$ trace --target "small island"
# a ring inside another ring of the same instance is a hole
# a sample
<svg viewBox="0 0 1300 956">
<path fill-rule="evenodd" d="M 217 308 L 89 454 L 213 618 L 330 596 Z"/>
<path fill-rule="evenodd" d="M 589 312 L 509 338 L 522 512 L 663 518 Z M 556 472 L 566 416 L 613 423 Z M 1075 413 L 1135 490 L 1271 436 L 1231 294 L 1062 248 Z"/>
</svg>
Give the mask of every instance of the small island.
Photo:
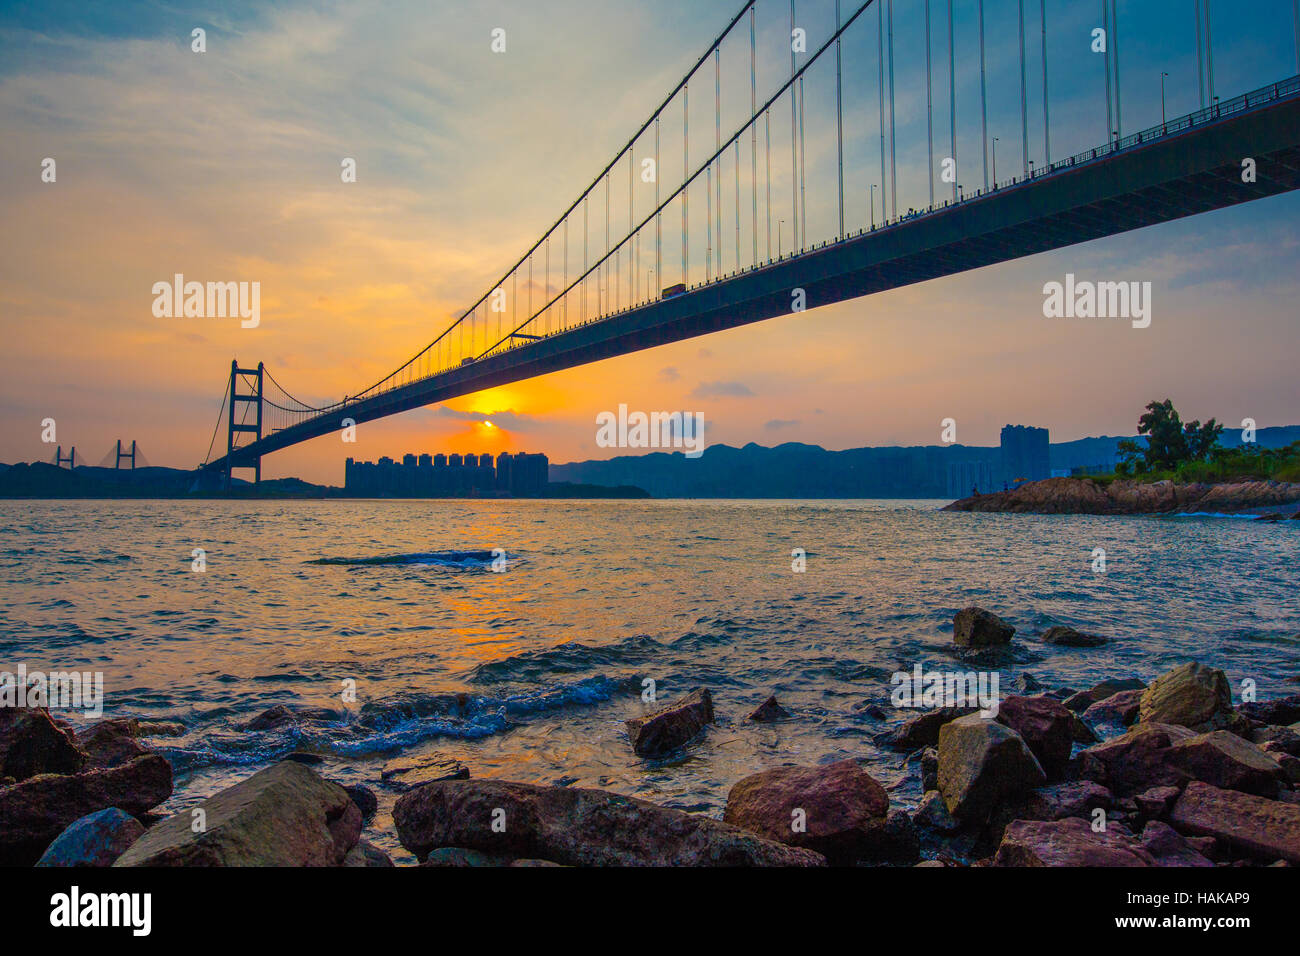
<svg viewBox="0 0 1300 956">
<path fill-rule="evenodd" d="M 1300 519 L 1300 441 L 1283 448 L 1263 449 L 1251 443 L 1228 449 L 1218 443 L 1224 426 L 1211 419 L 1203 425 L 1198 420 L 1184 423 L 1170 400 L 1149 403 L 1139 421 L 1139 435 L 1147 437 L 1145 446 L 1131 439 L 1120 444 L 1122 459 L 1112 473 L 1073 477 L 1057 477 L 1021 484 L 1005 491 L 972 495 L 945 506 L 946 511 L 1058 514 L 1253 514 L 1265 520 Z"/>
</svg>

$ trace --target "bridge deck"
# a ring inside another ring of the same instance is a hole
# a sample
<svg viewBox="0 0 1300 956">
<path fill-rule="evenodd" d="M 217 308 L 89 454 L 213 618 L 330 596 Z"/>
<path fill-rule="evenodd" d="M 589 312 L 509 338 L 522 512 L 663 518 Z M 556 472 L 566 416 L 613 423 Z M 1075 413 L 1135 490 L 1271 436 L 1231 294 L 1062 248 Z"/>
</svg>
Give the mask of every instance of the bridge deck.
<svg viewBox="0 0 1300 956">
<path fill-rule="evenodd" d="M 360 423 L 551 372 L 790 313 L 792 289 L 804 288 L 808 309 L 1067 246 L 1300 188 L 1300 93 L 1293 81 L 1283 95 L 1254 102 L 1240 111 L 1121 148 L 1090 161 L 1078 162 L 908 219 L 811 250 L 689 291 L 508 349 L 454 369 L 356 401 L 274 433 L 231 453 L 231 465 L 241 467 L 268 453 L 339 430 L 345 417 Z M 1257 162 L 1256 182 L 1242 182 L 1242 160 L 1249 156 Z M 204 467 L 224 471 L 226 456 Z"/>
</svg>

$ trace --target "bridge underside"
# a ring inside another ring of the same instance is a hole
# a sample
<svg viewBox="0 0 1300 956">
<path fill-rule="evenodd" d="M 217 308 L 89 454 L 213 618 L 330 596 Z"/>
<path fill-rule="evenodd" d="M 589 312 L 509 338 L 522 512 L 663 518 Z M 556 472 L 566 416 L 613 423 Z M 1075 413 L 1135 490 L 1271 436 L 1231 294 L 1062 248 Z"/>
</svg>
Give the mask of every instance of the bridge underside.
<svg viewBox="0 0 1300 956">
<path fill-rule="evenodd" d="M 345 416 L 359 423 L 598 360 L 783 315 L 791 312 L 791 289 L 804 288 L 809 309 L 1104 237 L 1300 188 L 1300 98 L 1292 97 L 1018 184 L 889 227 L 841 241 L 687 293 L 541 339 L 468 365 L 360 401 L 269 435 L 229 456 L 235 466 L 288 446 L 339 430 Z M 1248 157 L 1256 161 L 1256 181 L 1242 182 L 1242 160 Z M 206 466 L 225 470 L 225 457 Z"/>
</svg>

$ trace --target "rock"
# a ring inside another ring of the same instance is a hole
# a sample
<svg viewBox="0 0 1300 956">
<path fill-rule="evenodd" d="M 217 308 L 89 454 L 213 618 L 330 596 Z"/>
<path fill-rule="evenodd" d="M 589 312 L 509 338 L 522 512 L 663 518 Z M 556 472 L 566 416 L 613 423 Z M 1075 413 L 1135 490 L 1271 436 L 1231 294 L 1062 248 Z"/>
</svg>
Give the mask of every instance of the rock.
<svg viewBox="0 0 1300 956">
<path fill-rule="evenodd" d="M 890 734 L 886 741 L 886 746 L 899 751 L 909 751 L 937 745 L 941 727 L 945 724 L 960 717 L 976 713 L 977 707 L 950 706 L 924 712 L 910 719 Z"/>
<path fill-rule="evenodd" d="M 1199 781 L 1192 781 L 1187 785 L 1170 815 L 1170 823 L 1181 832 L 1213 837 L 1239 851 L 1266 862 L 1283 859 L 1293 864 L 1300 864 L 1300 806 L 1264 798 L 1234 790 L 1224 790 Z"/>
<path fill-rule="evenodd" d="M 1050 628 L 1040 636 L 1041 642 L 1046 644 L 1073 647 L 1097 647 L 1108 643 L 1108 639 L 1099 635 L 1082 633 L 1071 627 L 1058 625 Z"/>
<path fill-rule="evenodd" d="M 1031 695 L 1046 691 L 1046 687 L 1037 680 L 1029 673 L 1023 673 L 1012 683 L 1012 688 L 1016 693 L 1024 695 Z"/>
<path fill-rule="evenodd" d="M 884 821 L 878 821 L 871 826 L 873 831 L 868 845 L 858 858 L 861 862 L 897 865 L 911 865 L 918 861 L 920 856 L 920 836 L 910 816 L 900 808 L 888 812 Z"/>
<path fill-rule="evenodd" d="M 1294 757 L 1300 757 L 1300 734 L 1288 727 L 1266 725 L 1253 730 L 1250 740 L 1267 752 L 1278 752 L 1290 755 Z"/>
<path fill-rule="evenodd" d="M 949 812 L 940 793 L 936 790 L 929 790 L 923 796 L 921 802 L 913 816 L 913 821 L 917 826 L 926 827 L 946 833 L 956 831 L 960 826 Z"/>
<path fill-rule="evenodd" d="M 353 785 L 343 787 L 361 813 L 363 822 L 369 822 L 377 812 L 378 806 L 378 800 L 376 794 L 369 788 L 363 785 Z"/>
<path fill-rule="evenodd" d="M 1085 745 L 1099 742 L 1100 739 L 1088 724 L 1081 719 L 1078 714 L 1071 712 L 1070 733 L 1072 742 Z"/>
<path fill-rule="evenodd" d="M 1031 791 L 1017 810 L 1021 819 L 1036 820 L 1058 820 L 1070 817 L 1081 817 L 1091 819 L 1092 811 L 1098 808 L 1110 810 L 1114 804 L 1114 798 L 1110 791 L 1093 781 L 1084 780 L 1059 783 Z"/>
<path fill-rule="evenodd" d="M 922 786 L 923 792 L 937 790 L 938 768 L 938 750 L 928 746 L 922 752 L 920 761 Z"/>
<path fill-rule="evenodd" d="M 421 865 L 428 867 L 459 868 L 478 867 L 493 867 L 506 866 L 510 862 L 508 858 L 492 856 L 473 850 L 456 847 L 444 847 L 431 850 Z"/>
<path fill-rule="evenodd" d="M 1145 817 L 1158 819 L 1162 818 L 1167 814 L 1180 794 L 1180 788 L 1172 786 L 1157 786 L 1134 796 L 1134 800 L 1139 810 Z"/>
<path fill-rule="evenodd" d="M 1050 777 L 1058 776 L 1068 762 L 1072 747 L 1072 715 L 1060 702 L 1044 695 L 1034 697 L 1008 696 L 1001 703 L 995 720 L 1013 729 L 1023 740 L 1037 759 L 1044 772 Z"/>
<path fill-rule="evenodd" d="M 1173 512 L 1234 513 L 1253 510 L 1274 509 L 1300 499 L 1300 484 L 1266 480 L 1245 480 L 1225 482 L 1177 482 L 1166 480 L 1153 482 L 1140 479 L 1119 479 L 1100 484 L 1090 478 L 1060 477 L 1024 483 L 1012 490 L 983 494 L 951 503 L 942 510 L 962 511 L 1061 514 L 1153 514 Z"/>
<path fill-rule="evenodd" d="M 959 646 L 978 647 L 1004 645 L 1009 644 L 1016 630 L 996 615 L 982 608 L 972 606 L 960 610 L 954 617 L 953 643 Z"/>
<path fill-rule="evenodd" d="M 1238 712 L 1254 720 L 1271 725 L 1288 725 L 1300 720 L 1300 693 L 1283 698 L 1270 701 L 1244 703 L 1237 708 Z"/>
<path fill-rule="evenodd" d="M 18 782 L 40 774 L 70 774 L 81 770 L 87 762 L 87 756 L 77 745 L 72 735 L 53 721 L 47 709 L 42 707 L 16 707 L 2 706 L 0 710 L 0 779 L 8 777 Z"/>
<path fill-rule="evenodd" d="M 1080 776 L 1100 783 L 1116 793 L 1125 796 L 1144 791 L 1157 786 L 1177 786 L 1187 779 L 1185 773 L 1165 762 L 1165 754 L 1172 744 L 1195 736 L 1189 729 L 1175 725 L 1139 723 L 1122 736 L 1088 748 L 1080 754 Z"/>
<path fill-rule="evenodd" d="M 165 737 L 176 737 L 183 736 L 186 732 L 184 725 L 177 722 L 140 720 L 137 723 L 137 736 L 150 737 L 154 736 Z"/>
<path fill-rule="evenodd" d="M 878 704 L 867 702 L 862 702 L 853 706 L 853 711 L 860 713 L 875 719 L 883 719 L 887 716 L 884 710 Z"/>
<path fill-rule="evenodd" d="M 87 768 L 107 768 L 121 765 L 152 752 L 136 739 L 139 734 L 139 723 L 131 718 L 101 721 L 83 730 L 77 737 L 78 746 L 88 754 Z"/>
<path fill-rule="evenodd" d="M 1293 786 L 1300 785 L 1300 759 L 1285 753 L 1273 753 L 1266 749 L 1264 751 L 1277 761 L 1283 772 L 1283 778 Z"/>
<path fill-rule="evenodd" d="M 1195 662 L 1189 662 L 1163 674 L 1150 685 L 1141 697 L 1139 717 L 1140 722 L 1180 725 L 1199 731 L 1221 729 L 1233 714 L 1230 689 L 1224 671 L 1207 667 Z"/>
<path fill-rule="evenodd" d="M 1043 784 L 1046 780 L 1043 770 L 1020 736 L 1006 726 L 973 714 L 945 724 L 940 731 L 938 785 L 950 813 L 961 823 L 982 820 L 1001 802 Z"/>
<path fill-rule="evenodd" d="M 510 861 L 509 866 L 513 868 L 520 867 L 560 867 L 563 865 L 547 860 L 521 858 Z"/>
<path fill-rule="evenodd" d="M 1146 688 L 1146 684 L 1140 680 L 1135 678 L 1126 679 L 1106 679 L 1087 691 L 1082 691 L 1068 697 L 1063 701 L 1066 708 L 1077 713 L 1085 711 L 1094 704 L 1123 691 Z"/>
<path fill-rule="evenodd" d="M 697 688 L 686 696 L 651 714 L 626 720 L 626 727 L 634 750 L 639 756 L 654 757 L 662 756 L 683 746 L 715 720 L 710 691 L 704 688 Z"/>
<path fill-rule="evenodd" d="M 890 799 L 882 787 L 853 760 L 846 760 L 818 767 L 791 766 L 764 771 L 742 779 L 729 790 L 723 821 L 744 828 L 770 840 L 819 852 L 832 864 L 845 865 L 867 856 L 879 836 L 878 827 L 885 819 Z"/>
<path fill-rule="evenodd" d="M 284 760 L 197 804 L 206 813 L 205 828 L 197 833 L 192 830 L 193 812 L 186 811 L 167 818 L 151 828 L 116 862 L 115 866 L 340 866 L 358 841 L 362 825 L 361 813 L 343 788 L 325 780 L 303 764 Z"/>
<path fill-rule="evenodd" d="M 395 866 L 390 856 L 383 850 L 364 840 L 359 840 L 355 846 L 347 853 L 342 864 L 344 867 L 365 868 L 391 868 Z"/>
<path fill-rule="evenodd" d="M 42 867 L 108 867 L 145 832 L 143 825 L 129 814 L 115 807 L 110 807 L 88 815 L 74 822 L 51 843 L 36 865 Z"/>
<path fill-rule="evenodd" d="M 625 865 L 818 866 L 826 863 L 820 854 L 765 839 L 740 827 L 601 790 L 541 786 L 496 780 L 438 781 L 414 789 L 397 799 L 393 815 L 398 836 L 405 847 L 420 858 L 439 847 L 460 847 L 512 858 L 538 858 L 575 866 Z"/>
<path fill-rule="evenodd" d="M 1082 714 L 1084 720 L 1096 725 L 1107 725 L 1119 727 L 1130 727 L 1138 718 L 1141 698 L 1144 692 L 1139 688 L 1114 694 L 1089 706 Z"/>
<path fill-rule="evenodd" d="M 114 806 L 137 817 L 166 800 L 172 794 L 172 772 L 170 764 L 161 756 L 150 753 L 114 767 L 87 770 L 71 775 L 41 774 L 0 789 L 0 865 L 33 865 L 56 837 L 79 818 Z"/>
<path fill-rule="evenodd" d="M 316 766 L 324 762 L 324 757 L 318 754 L 304 751 L 293 751 L 282 759 L 299 763 L 308 766 Z"/>
<path fill-rule="evenodd" d="M 1020 866 L 1046 867 L 1051 866 L 1086 867 L 1143 867 L 1156 865 L 1156 859 L 1151 853 L 1115 825 L 1102 832 L 1094 832 L 1088 822 L 1076 817 L 1055 821 L 1015 821 L 1007 826 L 993 862 L 997 867 Z"/>
<path fill-rule="evenodd" d="M 772 695 L 750 713 L 746 719 L 757 722 L 772 722 L 781 720 L 789 717 L 790 713 L 778 703 L 776 697 Z"/>
<path fill-rule="evenodd" d="M 381 781 L 391 789 L 402 792 L 423 784 L 442 780 L 467 779 L 471 776 L 468 767 L 459 761 L 440 753 L 432 753 L 423 755 L 394 759 L 386 763 L 381 773 Z"/>
<path fill-rule="evenodd" d="M 339 715 L 330 709 L 321 707 L 291 708 L 285 705 L 275 705 L 242 725 L 242 729 L 253 731 L 271 730 L 306 722 L 330 722 L 338 719 Z"/>
<path fill-rule="evenodd" d="M 1184 772 L 1187 778 L 1198 780 L 1221 788 L 1237 790 L 1269 797 L 1276 797 L 1279 782 L 1284 776 L 1281 766 L 1256 746 L 1227 731 L 1221 730 L 1201 734 L 1173 743 L 1164 756 L 1165 763 Z"/>
<path fill-rule="evenodd" d="M 1158 866 L 1213 867 L 1214 863 L 1203 855 L 1173 828 L 1159 821 L 1153 820 L 1146 824 L 1141 836 L 1142 845 L 1155 858 Z"/>
</svg>

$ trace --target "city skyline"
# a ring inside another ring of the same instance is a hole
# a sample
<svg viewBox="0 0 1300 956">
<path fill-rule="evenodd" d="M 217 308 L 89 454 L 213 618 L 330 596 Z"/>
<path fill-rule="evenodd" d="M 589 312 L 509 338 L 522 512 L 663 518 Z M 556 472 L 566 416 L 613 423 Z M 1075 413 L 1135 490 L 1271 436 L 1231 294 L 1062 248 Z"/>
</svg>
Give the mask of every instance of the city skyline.
<svg viewBox="0 0 1300 956">
<path fill-rule="evenodd" d="M 40 439 L 43 419 L 57 420 L 59 441 L 93 462 L 118 439 L 137 440 L 151 463 L 190 467 L 205 454 L 229 360 L 265 361 L 315 400 L 336 399 L 368 384 L 430 338 L 498 276 L 614 149 L 699 54 L 698 38 L 717 31 L 734 11 L 669 4 L 660 16 L 622 1 L 593 12 L 586 4 L 552 4 L 544 15 L 503 5 L 467 10 L 399 8 L 366 18 L 333 5 L 239 6 L 218 24 L 184 5 L 127 27 L 102 10 L 79 17 L 8 11 L 3 20 L 0 107 L 11 135 L 0 146 L 0 206 L 17 242 L 0 272 L 14 362 L 0 418 L 0 461 L 44 460 L 53 453 Z M 1297 196 L 1290 194 L 511 384 L 359 427 L 355 445 L 324 437 L 267 458 L 262 473 L 340 484 L 344 458 L 374 459 L 422 442 L 476 455 L 545 447 L 556 461 L 582 461 L 626 453 L 595 444 L 596 416 L 619 405 L 703 411 L 708 444 L 805 442 L 831 448 L 938 443 L 944 419 L 955 419 L 959 443 L 991 446 L 1008 420 L 1045 424 L 1057 440 L 1132 433 L 1136 408 L 1168 396 L 1191 418 L 1294 425 L 1295 404 Z M 238 320 L 157 318 L 151 311 L 153 284 L 174 274 L 262 283 L 262 319 L 257 329 L 241 329 Z M 1154 321 L 1144 330 L 1112 320 L 1043 318 L 1043 287 L 1070 276 L 1152 283 Z M 1286 30 L 1265 48 L 1223 19 L 1216 64 L 1222 89 L 1238 92 L 1293 71 Z M 1129 129 L 1159 119 L 1157 71 L 1125 104 Z M 1061 153 L 1098 137 L 1073 126 L 1071 70 L 1062 66 Z M 1167 89 L 1170 115 L 1196 108 L 1195 91 L 1175 77 Z M 489 31 L 500 21 L 510 31 L 510 51 L 492 60 Z M 1188 69 L 1177 30 L 1169 32 L 1170 73 Z M 1129 76 L 1163 52 L 1137 47 L 1128 53 Z M 339 160 L 357 157 L 357 183 L 339 183 Z M 207 53 L 190 52 L 190 28 L 208 29 Z M 377 75 L 338 81 L 322 62 L 356 78 L 355 59 Z M 41 182 L 41 160 L 59 159 L 57 183 Z M 598 33 L 579 58 L 555 54 Z M 1290 17 L 1286 3 L 1270 3 L 1260 16 Z M 376 71 L 376 50 L 391 47 L 390 65 Z M 822 29 L 830 4 L 807 7 Z"/>
</svg>

